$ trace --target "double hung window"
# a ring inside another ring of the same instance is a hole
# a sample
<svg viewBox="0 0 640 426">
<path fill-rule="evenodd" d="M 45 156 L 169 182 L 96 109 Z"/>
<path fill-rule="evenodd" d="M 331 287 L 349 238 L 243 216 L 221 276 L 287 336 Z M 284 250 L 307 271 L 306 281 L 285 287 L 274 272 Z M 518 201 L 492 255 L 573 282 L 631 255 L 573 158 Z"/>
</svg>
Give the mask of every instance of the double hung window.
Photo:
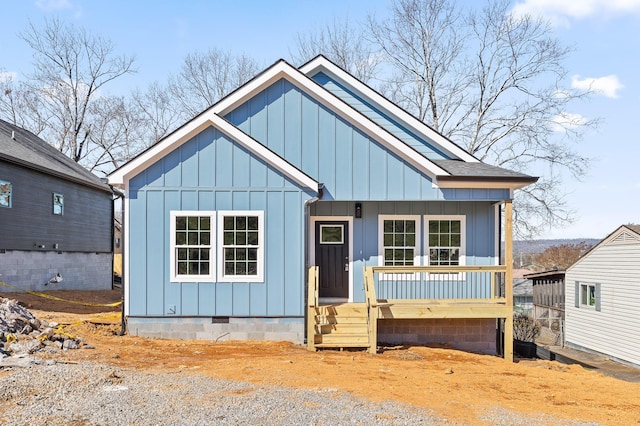
<svg viewBox="0 0 640 426">
<path fill-rule="evenodd" d="M 212 251 L 213 243 L 212 239 L 215 235 L 215 212 L 195 211 L 172 211 L 171 216 L 171 281 L 191 281 L 195 282 L 212 281 L 215 276 L 215 265 Z"/>
<path fill-rule="evenodd" d="M 222 211 L 218 213 L 219 233 L 219 258 L 218 262 L 220 265 L 218 277 L 219 281 L 262 281 L 263 269 L 263 211 Z"/>
<path fill-rule="evenodd" d="M 464 217 L 447 217 L 434 216 L 426 218 L 428 234 L 428 264 L 431 266 L 457 266 L 463 264 L 462 260 L 464 255 Z"/>
<path fill-rule="evenodd" d="M 170 274 L 172 282 L 256 282 L 263 281 L 264 260 L 263 249 L 263 211 L 171 211 L 171 246 L 170 259 L 171 267 Z"/>
</svg>

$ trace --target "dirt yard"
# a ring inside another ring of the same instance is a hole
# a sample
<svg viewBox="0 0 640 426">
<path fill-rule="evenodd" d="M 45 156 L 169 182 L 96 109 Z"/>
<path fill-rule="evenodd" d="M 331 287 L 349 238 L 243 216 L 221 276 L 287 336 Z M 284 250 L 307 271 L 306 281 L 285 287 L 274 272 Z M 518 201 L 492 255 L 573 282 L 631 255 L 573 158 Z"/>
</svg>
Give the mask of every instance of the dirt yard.
<svg viewBox="0 0 640 426">
<path fill-rule="evenodd" d="M 444 348 L 410 347 L 387 348 L 377 356 L 358 351 L 326 351 L 313 353 L 300 346 L 285 342 L 223 342 L 152 339 L 117 335 L 120 330 L 119 308 L 91 307 L 46 299 L 27 294 L 0 293 L 0 296 L 18 300 L 39 318 L 66 324 L 66 331 L 78 335 L 95 348 L 65 351 L 53 356 L 60 361 L 70 362 L 88 360 L 149 371 L 171 371 L 266 384 L 313 389 L 340 389 L 374 401 L 398 401 L 429 409 L 455 423 L 481 424 L 477 414 L 499 408 L 537 415 L 544 413 L 561 419 L 586 421 L 612 425 L 640 424 L 640 383 L 630 383 L 611 378 L 575 365 L 563 365 L 555 362 L 522 360 L 512 363 L 493 356 L 478 355 Z M 119 301 L 119 290 L 100 292 L 78 292 L 52 291 L 47 294 L 66 299 L 100 304 Z"/>
</svg>

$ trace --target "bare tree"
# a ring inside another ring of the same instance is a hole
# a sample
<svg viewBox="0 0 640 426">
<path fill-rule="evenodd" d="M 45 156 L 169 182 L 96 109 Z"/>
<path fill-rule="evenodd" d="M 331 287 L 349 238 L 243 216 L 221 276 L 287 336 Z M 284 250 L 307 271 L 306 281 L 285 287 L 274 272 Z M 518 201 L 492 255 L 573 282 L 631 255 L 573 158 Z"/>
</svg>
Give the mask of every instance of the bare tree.
<svg viewBox="0 0 640 426">
<path fill-rule="evenodd" d="M 579 179 L 588 168 L 588 160 L 578 154 L 570 143 L 587 127 L 596 123 L 566 113 L 571 102 L 589 94 L 564 87 L 566 74 L 563 63 L 571 52 L 551 36 L 552 32 L 547 22 L 530 16 L 516 17 L 509 13 L 510 2 L 500 0 L 490 3 L 480 11 L 466 15 L 450 0 L 396 0 L 391 7 L 391 17 L 387 22 L 369 18 L 370 33 L 394 68 L 389 94 L 396 101 L 438 131 L 453 140 L 482 161 L 518 171 L 542 176 L 539 182 L 518 193 L 517 200 L 516 234 L 522 236 L 535 235 L 547 227 L 571 221 L 573 215 L 564 202 L 561 177 L 565 172 Z"/>
<path fill-rule="evenodd" d="M 57 18 L 45 21 L 43 28 L 38 28 L 32 23 L 20 36 L 34 52 L 34 70 L 27 85 L 31 94 L 36 94 L 41 100 L 39 107 L 43 109 L 48 125 L 39 135 L 77 162 L 86 157 L 92 131 L 99 131 L 89 119 L 89 111 L 92 105 L 100 96 L 100 90 L 115 79 L 133 71 L 133 57 L 115 54 L 115 48 L 112 42 L 99 36 L 92 35 L 83 29 L 61 23 Z"/>
<path fill-rule="evenodd" d="M 313 33 L 302 34 L 298 32 L 296 40 L 296 47 L 297 51 L 291 54 L 295 62 L 300 65 L 318 55 L 322 54 L 342 68 L 363 82 L 369 83 L 377 77 L 377 69 L 380 62 L 380 57 L 366 36 L 361 28 L 353 26 L 347 17 L 343 20 L 334 17 L 333 23 Z"/>
<path fill-rule="evenodd" d="M 535 265 L 543 270 L 550 270 L 554 268 L 562 269 L 566 269 L 572 265 L 586 253 L 592 246 L 584 242 L 576 244 L 563 244 L 550 247 L 535 256 Z"/>
<path fill-rule="evenodd" d="M 48 122 L 47 111 L 41 105 L 42 101 L 38 93 L 33 91 L 30 86 L 22 82 L 14 81 L 14 76 L 8 73 L 0 73 L 3 76 L 0 79 L 0 117 L 16 125 L 29 130 L 33 133 L 37 135 L 45 130 Z"/>
<path fill-rule="evenodd" d="M 82 163 L 91 170 L 105 175 L 126 162 L 139 152 L 146 148 L 145 139 L 145 134 L 148 130 L 144 119 L 136 108 L 127 102 L 124 97 L 112 96 L 102 96 L 89 105 L 87 118 L 92 124 L 92 130 L 89 135 L 89 143 L 81 159 Z"/>
<path fill-rule="evenodd" d="M 144 91 L 137 90 L 132 93 L 132 105 L 137 113 L 146 131 L 144 139 L 146 146 L 153 145 L 181 123 L 181 118 L 185 118 L 185 114 L 177 110 L 177 106 L 167 87 L 162 85 L 158 82 L 154 82 Z"/>
<path fill-rule="evenodd" d="M 260 70 L 257 62 L 245 55 L 235 56 L 228 52 L 224 52 L 214 47 L 204 53 L 196 52 L 187 56 L 179 74 L 170 77 L 168 86 L 170 93 L 177 102 L 182 120 L 187 120 L 203 111 L 233 90 L 255 76 Z"/>
</svg>

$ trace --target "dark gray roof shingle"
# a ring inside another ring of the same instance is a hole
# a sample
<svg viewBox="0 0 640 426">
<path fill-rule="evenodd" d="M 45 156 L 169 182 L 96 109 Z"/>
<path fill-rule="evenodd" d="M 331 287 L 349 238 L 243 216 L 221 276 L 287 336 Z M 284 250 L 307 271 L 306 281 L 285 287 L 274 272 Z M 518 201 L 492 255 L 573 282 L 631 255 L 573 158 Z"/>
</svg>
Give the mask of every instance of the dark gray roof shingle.
<svg viewBox="0 0 640 426">
<path fill-rule="evenodd" d="M 103 182 L 96 176 L 60 152 L 43 140 L 29 131 L 0 119 L 0 159 L 20 165 L 47 174 L 106 191 L 112 192 L 109 186 Z"/>
<path fill-rule="evenodd" d="M 536 182 L 538 178 L 499 167 L 479 162 L 467 162 L 456 160 L 433 160 L 434 163 L 452 175 L 450 176 L 439 176 L 438 180 L 481 180 L 485 181 L 489 180 L 502 181 L 531 182 L 530 183 Z"/>
</svg>

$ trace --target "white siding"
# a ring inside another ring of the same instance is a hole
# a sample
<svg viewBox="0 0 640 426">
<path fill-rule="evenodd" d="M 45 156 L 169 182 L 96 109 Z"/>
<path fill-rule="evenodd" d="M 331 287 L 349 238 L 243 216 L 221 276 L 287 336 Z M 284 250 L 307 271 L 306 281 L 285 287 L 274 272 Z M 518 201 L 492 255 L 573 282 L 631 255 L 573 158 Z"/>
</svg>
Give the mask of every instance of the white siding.
<svg viewBox="0 0 640 426">
<path fill-rule="evenodd" d="M 622 228 L 609 237 L 568 270 L 566 274 L 565 328 L 565 340 L 567 344 L 584 348 L 602 353 L 617 359 L 640 365 L 640 237 Z M 575 281 L 587 284 L 599 283 L 601 287 L 600 311 L 586 307 L 575 308 Z"/>
</svg>

